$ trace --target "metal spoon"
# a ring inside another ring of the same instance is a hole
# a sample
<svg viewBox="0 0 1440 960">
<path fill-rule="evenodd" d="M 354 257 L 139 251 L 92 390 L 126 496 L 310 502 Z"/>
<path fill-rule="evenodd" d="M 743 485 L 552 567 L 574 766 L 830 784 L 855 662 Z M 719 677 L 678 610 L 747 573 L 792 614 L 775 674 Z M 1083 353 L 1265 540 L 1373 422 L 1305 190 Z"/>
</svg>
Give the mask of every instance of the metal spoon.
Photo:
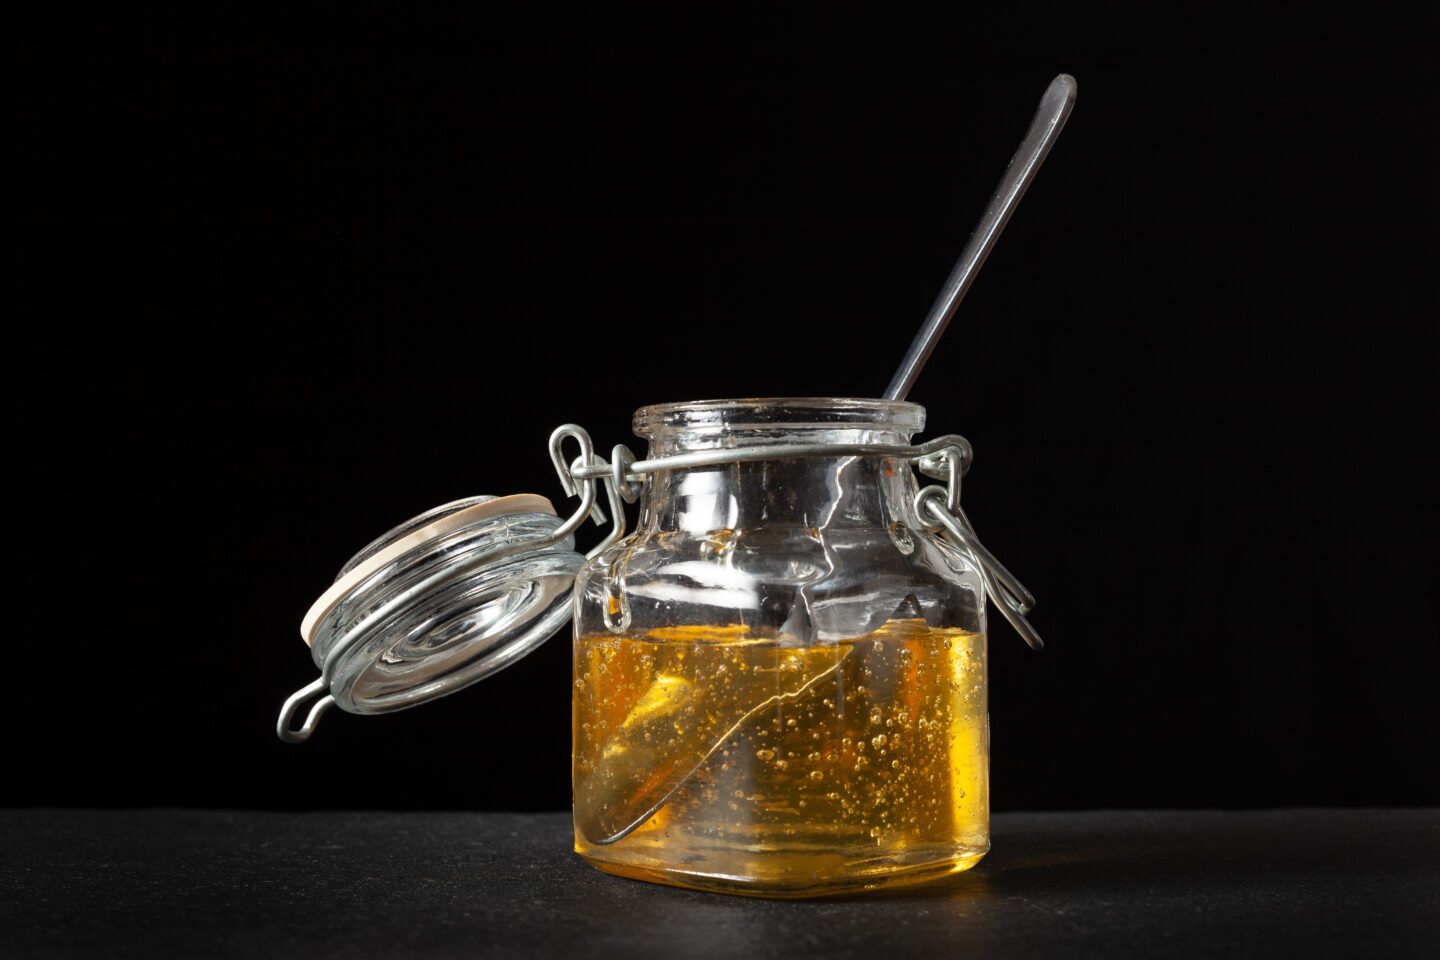
<svg viewBox="0 0 1440 960">
<path fill-rule="evenodd" d="M 1054 79 L 1046 90 L 1026 135 L 1010 162 L 987 208 L 884 394 L 885 399 L 902 400 L 907 396 L 957 308 L 1045 159 L 1069 116 L 1075 102 L 1077 86 L 1073 77 L 1062 73 Z"/>
<path fill-rule="evenodd" d="M 800 699 L 815 686 L 838 672 L 854 648 L 846 647 L 834 663 L 809 678 L 797 688 L 768 697 L 733 720 L 703 753 L 680 751 L 662 746 L 667 732 L 673 737 L 673 719 L 663 714 L 651 724 L 641 724 L 626 735 L 617 734 L 617 740 L 606 748 L 604 777 L 593 774 L 575 779 L 574 823 L 583 835 L 597 845 L 609 845 L 626 837 L 656 814 L 731 737 L 765 712 Z"/>
<path fill-rule="evenodd" d="M 662 740 L 642 728 L 633 732 L 609 763 L 603 783 L 594 776 L 576 780 L 575 821 L 582 834 L 595 845 L 606 845 L 619 841 L 650 819 L 735 733 L 766 710 L 794 700 L 839 670 L 845 659 L 844 654 L 833 665 L 805 681 L 799 688 L 764 699 L 728 725 L 703 753 L 661 757 L 657 746 Z M 1064 125 L 1075 100 L 1076 82 L 1064 73 L 1050 83 L 1024 140 L 1009 164 L 997 190 L 885 394 L 886 399 L 904 399 L 959 304 Z M 592 794 L 603 789 L 609 801 Z M 667 717 L 657 721 L 669 725 Z"/>
</svg>

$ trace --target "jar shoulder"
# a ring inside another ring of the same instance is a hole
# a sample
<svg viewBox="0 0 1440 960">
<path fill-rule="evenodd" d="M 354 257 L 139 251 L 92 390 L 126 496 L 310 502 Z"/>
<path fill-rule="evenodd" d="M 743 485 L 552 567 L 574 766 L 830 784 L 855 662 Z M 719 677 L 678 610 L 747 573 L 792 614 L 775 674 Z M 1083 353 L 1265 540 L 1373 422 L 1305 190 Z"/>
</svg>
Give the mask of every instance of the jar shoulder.
<svg viewBox="0 0 1440 960">
<path fill-rule="evenodd" d="M 744 530 L 635 532 L 588 561 L 577 579 L 577 624 L 580 629 L 646 629 L 687 623 L 746 624 L 766 632 L 792 633 L 803 640 L 862 636 L 892 619 L 922 618 L 932 625 L 984 632 L 984 587 L 970 555 L 930 531 L 897 524 L 842 526 L 825 530 L 786 523 Z"/>
</svg>

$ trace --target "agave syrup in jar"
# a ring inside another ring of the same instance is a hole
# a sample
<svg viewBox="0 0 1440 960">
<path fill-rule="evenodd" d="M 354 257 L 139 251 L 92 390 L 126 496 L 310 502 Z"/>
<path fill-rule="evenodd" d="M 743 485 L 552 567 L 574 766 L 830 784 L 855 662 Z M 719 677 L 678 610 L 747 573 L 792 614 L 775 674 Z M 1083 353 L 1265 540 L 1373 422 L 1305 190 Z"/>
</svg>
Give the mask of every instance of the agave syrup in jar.
<svg viewBox="0 0 1440 960">
<path fill-rule="evenodd" d="M 973 867 L 988 849 L 988 727 L 984 636 L 960 630 L 931 628 L 922 620 L 893 620 L 867 636 L 833 644 L 791 646 L 734 628 L 676 627 L 641 636 L 588 635 L 577 639 L 573 700 L 576 849 L 606 872 L 675 884 L 791 897 L 916 882 Z"/>
</svg>

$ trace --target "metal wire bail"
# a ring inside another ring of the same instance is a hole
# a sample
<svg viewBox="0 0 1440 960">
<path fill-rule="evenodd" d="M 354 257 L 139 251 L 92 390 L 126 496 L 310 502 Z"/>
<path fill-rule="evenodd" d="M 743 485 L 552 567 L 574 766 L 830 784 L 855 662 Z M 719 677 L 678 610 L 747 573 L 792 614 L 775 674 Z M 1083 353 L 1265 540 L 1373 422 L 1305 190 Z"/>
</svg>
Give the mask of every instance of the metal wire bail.
<svg viewBox="0 0 1440 960">
<path fill-rule="evenodd" d="M 950 541 L 969 555 L 979 570 L 987 593 L 1008 622 L 1033 650 L 1043 650 L 1044 642 L 1025 616 L 1035 606 L 1035 597 L 983 545 L 960 504 L 961 482 L 974 460 L 973 447 L 962 435 L 944 435 L 917 445 L 857 444 L 767 444 L 705 450 L 639 461 L 623 444 L 614 448 L 610 462 L 597 459 L 585 430 L 572 424 L 560 428 L 551 436 L 551 454 L 566 490 L 573 494 L 580 485 L 605 480 L 613 512 L 620 513 L 619 500 L 634 502 L 646 475 L 657 471 L 742 462 L 822 456 L 890 456 L 913 464 L 925 477 L 944 481 L 944 486 L 930 485 L 919 491 L 913 504 L 920 518 L 943 531 Z M 571 435 L 581 441 L 581 454 L 566 465 L 558 444 Z M 623 531 L 623 516 L 605 542 L 588 555 L 593 556 L 616 540 Z"/>
<path fill-rule="evenodd" d="M 921 520 L 938 528 L 977 565 L 986 592 L 1010 624 L 1033 649 L 1042 649 L 1043 641 L 1025 618 L 1036 600 L 982 544 L 960 505 L 961 481 L 974 459 L 970 443 L 958 435 L 945 435 L 917 445 L 818 443 L 814 444 L 766 444 L 703 450 L 640 461 L 624 444 L 613 447 L 608 462 L 596 456 L 589 433 L 576 424 L 564 424 L 552 432 L 547 446 L 564 493 L 580 499 L 573 512 L 547 533 L 485 548 L 477 547 L 444 570 L 419 578 L 336 638 L 323 653 L 320 677 L 286 699 L 275 728 L 281 740 L 293 743 L 309 739 L 322 715 L 334 705 L 352 712 L 363 712 L 347 699 L 349 687 L 337 686 L 337 667 L 371 638 L 371 626 L 466 575 L 484 573 L 498 563 L 565 542 L 588 519 L 610 528 L 603 539 L 583 556 L 592 558 L 619 540 L 625 533 L 624 504 L 636 502 L 647 476 L 657 471 L 721 464 L 810 457 L 883 456 L 910 463 L 923 475 L 945 482 L 920 489 L 913 504 Z M 507 665 L 544 640 L 560 624 L 556 610 L 519 645 L 461 682 L 461 687 Z M 598 485 L 604 484 L 610 517 L 600 506 Z M 313 700 L 301 726 L 293 726 L 296 713 Z M 551 518 L 554 510 L 545 499 L 523 494 L 541 502 Z M 476 502 L 496 499 L 482 496 Z"/>
<path fill-rule="evenodd" d="M 929 519 L 941 526 L 955 544 L 968 552 L 979 568 L 987 592 L 1001 613 L 1032 649 L 1038 651 L 1044 648 L 1043 640 L 1025 617 L 1036 603 L 1034 596 L 981 544 L 966 514 L 944 487 L 928 486 L 918 492 L 915 499 L 915 509 L 922 519 Z"/>
</svg>

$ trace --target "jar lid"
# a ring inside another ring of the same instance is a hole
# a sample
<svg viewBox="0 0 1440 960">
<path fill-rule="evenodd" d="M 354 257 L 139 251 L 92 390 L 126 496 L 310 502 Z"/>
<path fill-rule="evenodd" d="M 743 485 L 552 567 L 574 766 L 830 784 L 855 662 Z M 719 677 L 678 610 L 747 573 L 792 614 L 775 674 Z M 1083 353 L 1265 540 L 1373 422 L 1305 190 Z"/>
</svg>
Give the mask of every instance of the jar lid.
<svg viewBox="0 0 1440 960">
<path fill-rule="evenodd" d="M 379 714 L 404 709 L 453 693 L 507 666 L 536 649 L 571 619 L 571 588 L 585 558 L 574 549 L 574 535 L 556 536 L 563 522 L 548 499 L 531 493 L 504 497 L 480 496 L 447 503 L 397 526 L 355 554 L 302 619 L 301 632 L 322 677 L 288 699 L 276 729 L 283 740 L 307 740 L 323 711 L 333 704 L 352 714 Z M 291 728 L 290 721 L 298 706 L 321 693 L 302 728 Z"/>
</svg>

